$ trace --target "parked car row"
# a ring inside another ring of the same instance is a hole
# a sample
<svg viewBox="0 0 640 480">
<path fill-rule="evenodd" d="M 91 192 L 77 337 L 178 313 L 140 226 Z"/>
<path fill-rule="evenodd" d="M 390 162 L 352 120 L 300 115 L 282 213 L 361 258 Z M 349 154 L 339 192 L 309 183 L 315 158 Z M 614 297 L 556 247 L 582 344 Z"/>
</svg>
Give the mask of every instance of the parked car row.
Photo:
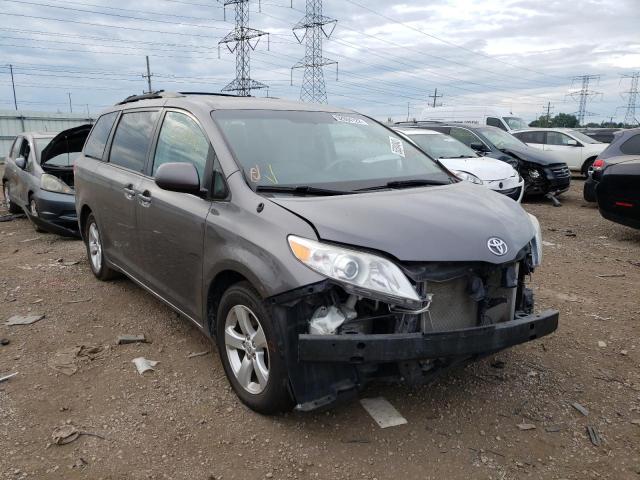
<svg viewBox="0 0 640 480">
<path fill-rule="evenodd" d="M 520 152 L 544 153 L 517 143 L 517 156 L 507 145 L 495 146 L 501 140 L 491 129 L 480 138 L 493 138 L 486 150 L 509 156 L 499 165 L 435 130 L 406 129 L 400 133 L 354 111 L 273 99 L 159 92 L 129 98 L 104 112 L 92 128 L 59 135 L 45 148 L 32 143 L 33 156 L 18 148 L 8 161 L 10 173 L 2 180 L 13 208 L 28 210 L 28 197 L 14 191 L 31 159 L 35 171 L 40 151 L 38 200 L 49 194 L 51 184 L 62 181 L 75 195 L 75 213 L 93 274 L 103 281 L 123 273 L 188 319 L 215 341 L 229 382 L 240 399 L 256 411 L 267 413 L 290 409 L 312 410 L 355 395 L 370 380 L 397 378 L 414 384 L 426 382 L 441 371 L 550 333 L 557 329 L 558 311 L 534 312 L 534 300 L 526 281 L 542 260 L 541 225 L 517 203 L 524 190 L 554 192 L 568 189 L 568 178 L 554 173 L 554 164 Z M 53 154 L 67 160 L 52 168 Z M 533 169 L 545 182 L 531 183 Z M 512 163 L 526 173 L 521 180 Z M 73 160 L 75 176 L 66 177 Z"/>
</svg>

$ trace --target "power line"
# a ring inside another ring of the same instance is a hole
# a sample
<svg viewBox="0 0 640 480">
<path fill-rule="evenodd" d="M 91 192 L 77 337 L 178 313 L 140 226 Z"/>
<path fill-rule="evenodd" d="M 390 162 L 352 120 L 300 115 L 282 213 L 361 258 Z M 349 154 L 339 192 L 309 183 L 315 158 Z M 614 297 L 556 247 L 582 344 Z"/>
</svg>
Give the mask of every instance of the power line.
<svg viewBox="0 0 640 480">
<path fill-rule="evenodd" d="M 230 52 L 236 54 L 236 78 L 222 89 L 223 92 L 235 92 L 240 96 L 251 96 L 251 90 L 258 89 L 269 88 L 266 84 L 251 79 L 250 74 L 250 52 L 255 49 L 261 37 L 269 33 L 248 27 L 249 19 L 249 0 L 224 0 L 225 13 L 227 5 L 234 5 L 235 11 L 235 29 L 224 37 L 218 44 L 226 46 Z M 256 40 L 253 44 L 251 40 Z"/>
<path fill-rule="evenodd" d="M 304 73 L 300 96 L 301 101 L 320 103 L 327 103 L 327 97 L 323 70 L 324 66 L 336 64 L 336 79 L 337 81 L 338 62 L 323 56 L 322 47 L 323 37 L 327 39 L 331 36 L 338 21 L 323 15 L 323 9 L 322 0 L 306 0 L 306 15 L 293 28 L 293 33 L 300 44 L 305 39 L 305 57 L 296 63 L 291 69 L 293 74 L 293 69 L 304 68 Z M 304 29 L 304 34 L 299 38 L 297 31 Z"/>
<path fill-rule="evenodd" d="M 581 75 L 573 78 L 572 83 L 577 82 L 582 85 L 580 89 L 581 90 L 570 93 L 569 96 L 575 99 L 577 96 L 578 106 L 578 110 L 576 113 L 579 125 L 582 126 L 584 121 L 585 116 L 590 116 L 594 114 L 587 111 L 587 102 L 589 97 L 601 95 L 601 93 L 589 89 L 590 82 L 594 80 L 599 81 L 601 75 Z"/>
</svg>

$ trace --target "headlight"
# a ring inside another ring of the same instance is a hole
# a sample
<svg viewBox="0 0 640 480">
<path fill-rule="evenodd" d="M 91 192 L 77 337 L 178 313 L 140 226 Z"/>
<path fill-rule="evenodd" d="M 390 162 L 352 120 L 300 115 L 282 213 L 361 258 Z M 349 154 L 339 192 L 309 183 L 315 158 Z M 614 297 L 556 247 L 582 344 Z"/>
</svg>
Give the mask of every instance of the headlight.
<svg viewBox="0 0 640 480">
<path fill-rule="evenodd" d="M 53 175 L 47 174 L 42 174 L 40 181 L 40 189 L 48 191 L 58 193 L 71 194 L 73 193 L 73 189 L 67 185 L 61 180 Z"/>
<path fill-rule="evenodd" d="M 531 214 L 528 214 L 533 227 L 534 227 L 535 234 L 532 240 L 532 260 L 534 268 L 542 264 L 542 260 L 543 253 L 542 250 L 542 235 L 541 228 L 539 222 L 535 216 Z"/>
<path fill-rule="evenodd" d="M 318 273 L 341 283 L 348 292 L 376 297 L 395 305 L 408 305 L 414 307 L 421 299 L 407 278 L 397 265 L 384 258 L 364 252 L 360 252 L 295 236 L 289 236 L 288 240 L 291 250 L 295 257 L 305 265 Z"/>
<path fill-rule="evenodd" d="M 476 184 L 481 185 L 484 183 L 481 179 L 474 175 L 468 172 L 454 170 L 455 175 L 459 178 L 464 181 L 467 181 Z"/>
</svg>

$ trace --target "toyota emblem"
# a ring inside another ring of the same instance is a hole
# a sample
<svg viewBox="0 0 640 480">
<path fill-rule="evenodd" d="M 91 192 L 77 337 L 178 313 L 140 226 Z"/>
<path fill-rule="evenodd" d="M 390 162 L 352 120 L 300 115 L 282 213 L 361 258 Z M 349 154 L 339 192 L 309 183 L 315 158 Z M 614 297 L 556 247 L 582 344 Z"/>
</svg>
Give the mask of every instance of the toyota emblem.
<svg viewBox="0 0 640 480">
<path fill-rule="evenodd" d="M 497 237 L 493 237 L 488 240 L 487 245 L 488 249 L 496 256 L 501 256 L 505 255 L 508 251 L 508 247 L 505 241 Z"/>
</svg>

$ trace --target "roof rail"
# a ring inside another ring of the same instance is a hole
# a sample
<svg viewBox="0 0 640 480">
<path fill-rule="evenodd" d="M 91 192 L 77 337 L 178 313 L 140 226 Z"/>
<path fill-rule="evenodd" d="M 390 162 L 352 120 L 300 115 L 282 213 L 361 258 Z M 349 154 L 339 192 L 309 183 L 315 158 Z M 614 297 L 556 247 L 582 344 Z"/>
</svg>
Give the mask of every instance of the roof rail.
<svg viewBox="0 0 640 480">
<path fill-rule="evenodd" d="M 413 120 L 411 121 L 403 121 L 395 122 L 394 125 L 411 125 L 430 124 L 434 124 L 453 123 L 451 122 L 446 122 L 434 120 Z"/>
<path fill-rule="evenodd" d="M 149 99 L 153 99 L 173 97 L 178 97 L 184 94 L 172 92 L 167 92 L 163 90 L 159 90 L 157 91 L 151 92 L 138 95 L 132 95 L 126 98 L 122 101 L 116 104 L 119 105 Z"/>
<path fill-rule="evenodd" d="M 238 95 L 224 93 L 212 92 L 178 92 L 179 94 L 184 95 L 209 95 L 214 96 L 233 97 L 238 97 Z"/>
</svg>

